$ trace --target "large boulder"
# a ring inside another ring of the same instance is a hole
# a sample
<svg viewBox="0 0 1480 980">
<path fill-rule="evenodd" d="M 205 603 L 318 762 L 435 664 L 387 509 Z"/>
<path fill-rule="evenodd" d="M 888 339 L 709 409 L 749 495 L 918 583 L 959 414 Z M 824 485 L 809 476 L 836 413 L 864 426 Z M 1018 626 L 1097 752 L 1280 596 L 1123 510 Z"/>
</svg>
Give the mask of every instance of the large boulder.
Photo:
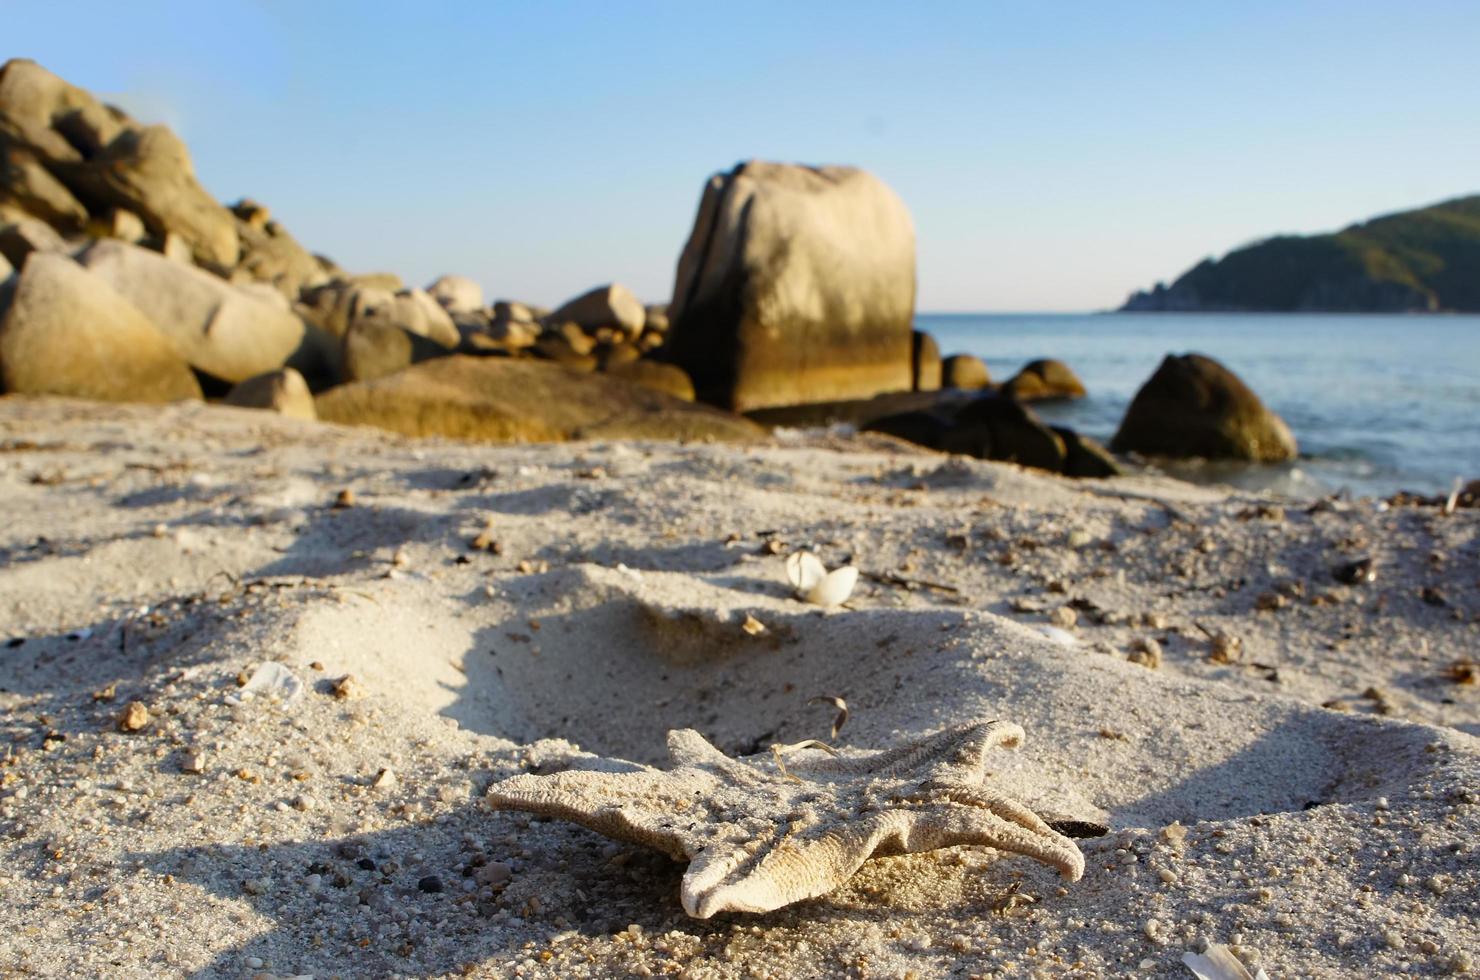
<svg viewBox="0 0 1480 980">
<path fill-rule="evenodd" d="M 956 354 L 945 358 L 942 363 L 942 387 L 966 390 L 980 389 L 990 386 L 990 376 L 987 366 L 980 358 L 967 354 Z"/>
<path fill-rule="evenodd" d="M 145 249 L 110 239 L 92 244 L 80 257 L 84 266 L 114 287 L 170 338 L 193 367 L 220 380 L 234 383 L 284 366 L 304 342 L 304 322 L 278 304 L 234 287 L 216 276 Z"/>
<path fill-rule="evenodd" d="M 1283 420 L 1268 408 L 1239 378 L 1216 360 L 1194 353 L 1179 356 L 1169 355 L 1134 397 L 1110 446 L 1115 451 L 1174 457 L 1228 458 L 1266 462 L 1294 459 L 1298 452 L 1296 440 Z"/>
<path fill-rule="evenodd" d="M 1019 401 L 1074 399 L 1085 397 L 1086 390 L 1079 378 L 1064 362 L 1054 359 L 1041 359 L 1030 362 L 1002 386 L 1002 393 Z"/>
<path fill-rule="evenodd" d="M 27 259 L 0 329 L 0 375 L 8 392 L 29 394 L 50 394 L 111 401 L 163 402 L 203 397 L 197 380 L 169 338 L 103 278 L 87 271 L 65 255 L 37 253 Z"/>
<path fill-rule="evenodd" d="M 228 405 L 272 411 L 285 416 L 309 420 L 316 419 L 313 396 L 303 375 L 293 368 L 285 368 L 248 379 L 234 386 L 223 401 Z"/>
<path fill-rule="evenodd" d="M 669 315 L 671 326 L 663 357 L 688 371 L 702 400 L 740 411 L 776 406 L 859 399 L 912 388 L 912 322 L 915 292 L 914 228 L 904 204 L 885 184 L 866 172 L 847 167 L 811 167 L 753 161 L 709 178 L 693 228 L 679 261 Z"/>
<path fill-rule="evenodd" d="M 348 384 L 318 396 L 317 407 L 320 419 L 339 423 L 369 425 L 413 436 L 441 436 L 489 442 L 555 441 L 578 438 L 626 438 L 751 440 L 760 437 L 764 431 L 749 421 L 706 406 L 693 404 L 607 376 L 575 373 L 550 363 L 524 359 L 453 356 L 419 364 L 376 381 Z"/>
<path fill-rule="evenodd" d="M 629 337 L 635 337 L 642 332 L 645 321 L 645 307 L 627 287 L 615 283 L 595 288 L 566 302 L 547 317 L 547 321 L 557 324 L 571 322 L 578 324 L 584 331 L 591 332 L 600 327 L 609 326 L 618 328 Z"/>
<path fill-rule="evenodd" d="M 464 276 L 452 275 L 444 275 L 428 286 L 426 292 L 450 314 L 471 313 L 484 308 L 484 295 L 482 287 L 476 282 Z"/>
</svg>

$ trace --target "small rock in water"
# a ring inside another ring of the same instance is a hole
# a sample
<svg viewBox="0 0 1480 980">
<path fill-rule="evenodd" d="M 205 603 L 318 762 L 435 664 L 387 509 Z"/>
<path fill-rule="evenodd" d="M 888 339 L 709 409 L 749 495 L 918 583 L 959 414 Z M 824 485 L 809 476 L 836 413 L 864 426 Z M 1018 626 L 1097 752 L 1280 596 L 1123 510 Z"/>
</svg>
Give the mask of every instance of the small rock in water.
<svg viewBox="0 0 1480 980">
<path fill-rule="evenodd" d="M 267 661 L 258 666 L 242 687 L 242 693 L 271 698 L 285 704 L 295 701 L 303 692 L 303 682 L 286 666 L 275 661 Z"/>
<path fill-rule="evenodd" d="M 141 701 L 130 701 L 118 718 L 118 727 L 120 731 L 130 733 L 139 731 L 147 727 L 150 721 L 150 714 L 146 706 Z"/>
</svg>

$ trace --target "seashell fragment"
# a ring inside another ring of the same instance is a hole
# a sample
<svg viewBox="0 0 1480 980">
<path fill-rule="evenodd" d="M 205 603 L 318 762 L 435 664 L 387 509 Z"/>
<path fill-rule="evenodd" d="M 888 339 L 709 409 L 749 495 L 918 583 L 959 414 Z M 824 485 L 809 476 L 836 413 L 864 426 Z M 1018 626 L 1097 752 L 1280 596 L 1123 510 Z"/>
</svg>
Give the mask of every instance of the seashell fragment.
<svg viewBox="0 0 1480 980">
<path fill-rule="evenodd" d="M 857 566 L 847 565 L 828 571 L 820 560 L 811 552 L 799 550 L 786 558 L 787 577 L 798 598 L 810 603 L 828 607 L 840 605 L 847 601 L 856 586 L 859 574 Z"/>
</svg>

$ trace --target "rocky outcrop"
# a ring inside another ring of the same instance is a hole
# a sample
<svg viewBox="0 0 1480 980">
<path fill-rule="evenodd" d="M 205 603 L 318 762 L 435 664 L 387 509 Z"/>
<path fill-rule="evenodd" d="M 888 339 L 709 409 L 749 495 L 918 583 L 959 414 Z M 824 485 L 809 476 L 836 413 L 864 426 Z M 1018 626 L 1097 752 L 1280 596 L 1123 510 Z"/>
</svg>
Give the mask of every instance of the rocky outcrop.
<svg viewBox="0 0 1480 980">
<path fill-rule="evenodd" d="M 398 372 L 414 364 L 449 355 L 453 349 L 390 321 L 366 316 L 353 322 L 342 339 L 343 368 L 346 381 L 370 381 Z"/>
<path fill-rule="evenodd" d="M 679 260 L 669 315 L 672 324 L 661 356 L 689 372 L 701 400 L 737 410 L 861 398 L 912 388 L 911 328 L 915 293 L 914 231 L 908 212 L 897 196 L 876 177 L 850 167 L 810 167 L 752 161 L 709 178 L 691 234 Z"/>
<path fill-rule="evenodd" d="M 987 366 L 981 359 L 969 354 L 958 354 L 945 358 L 942 364 L 942 387 L 966 390 L 982 389 L 989 386 L 991 382 Z"/>
<path fill-rule="evenodd" d="M 1053 359 L 1041 359 L 1030 362 L 1002 386 L 1002 393 L 1019 401 L 1074 399 L 1085 397 L 1086 390 L 1082 382 L 1064 362 Z"/>
<path fill-rule="evenodd" d="M 1117 452 L 1135 452 L 1151 456 L 1225 458 L 1264 462 L 1286 461 L 1297 456 L 1297 442 L 1282 419 L 1268 408 L 1235 374 L 1215 360 L 1195 353 L 1178 356 L 1169 355 L 1134 397 L 1110 446 Z"/>
<path fill-rule="evenodd" d="M 92 244 L 80 257 L 83 265 L 114 288 L 170 338 L 192 367 L 222 381 L 236 383 L 283 366 L 304 341 L 304 323 L 278 303 L 236 288 L 223 279 L 148 250 L 110 239 Z"/>
<path fill-rule="evenodd" d="M 51 394 L 110 401 L 162 402 L 202 398 L 201 387 L 169 338 L 103 278 L 91 273 L 65 255 L 38 253 L 27 259 L 0 328 L 0 376 L 8 393 Z"/>
<path fill-rule="evenodd" d="M 605 376 L 576 374 L 556 365 L 531 360 L 453 356 L 424 363 L 375 381 L 344 385 L 317 398 L 319 418 L 340 423 L 370 425 L 413 436 L 440 436 L 489 442 L 557 441 L 578 438 L 626 438 L 750 440 L 764 431 L 742 418 Z"/>
</svg>

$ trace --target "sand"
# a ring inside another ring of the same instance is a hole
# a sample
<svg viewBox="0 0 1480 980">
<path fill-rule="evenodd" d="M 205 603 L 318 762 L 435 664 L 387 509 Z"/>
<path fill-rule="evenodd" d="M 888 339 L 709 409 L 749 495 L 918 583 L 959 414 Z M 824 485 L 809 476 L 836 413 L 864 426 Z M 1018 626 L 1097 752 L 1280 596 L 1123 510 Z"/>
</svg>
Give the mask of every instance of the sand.
<svg viewBox="0 0 1480 980">
<path fill-rule="evenodd" d="M 416 440 L 199 404 L 154 408 L 0 398 L 0 667 L 0 974 L 20 976 L 1045 976 L 1191 977 L 1180 957 L 1215 942 L 1279 978 L 1465 974 L 1479 969 L 1480 697 L 1449 668 L 1480 653 L 1480 512 L 1386 507 L 1369 500 L 1291 501 L 1143 476 L 1082 483 L 1002 464 L 928 454 L 885 439 L 791 432 L 754 447 L 627 442 L 498 447 Z M 730 753 L 826 735 L 833 711 L 807 699 L 842 695 L 852 710 L 839 744 L 874 749 L 954 723 L 1004 717 L 1027 729 L 1024 749 L 1001 756 L 994 779 L 1045 813 L 1108 824 L 1107 836 L 1082 842 L 1089 871 L 1072 885 L 1032 861 L 976 847 L 871 861 L 842 891 L 769 914 L 688 919 L 677 902 L 681 865 L 569 825 L 489 810 L 481 800 L 489 783 L 522 770 L 552 771 L 581 750 L 658 763 L 668 727 L 696 727 Z M 790 596 L 783 555 L 803 546 L 864 573 L 848 608 L 822 611 Z M 269 662 L 303 687 L 288 699 L 240 687 Z M 1342 585 L 1331 569 L 1366 555 L 1376 559 L 1376 581 Z M 1127 659 L 1151 639 L 1161 654 L 1156 670 Z M 149 712 L 139 731 L 118 729 L 133 701 Z"/>
</svg>

